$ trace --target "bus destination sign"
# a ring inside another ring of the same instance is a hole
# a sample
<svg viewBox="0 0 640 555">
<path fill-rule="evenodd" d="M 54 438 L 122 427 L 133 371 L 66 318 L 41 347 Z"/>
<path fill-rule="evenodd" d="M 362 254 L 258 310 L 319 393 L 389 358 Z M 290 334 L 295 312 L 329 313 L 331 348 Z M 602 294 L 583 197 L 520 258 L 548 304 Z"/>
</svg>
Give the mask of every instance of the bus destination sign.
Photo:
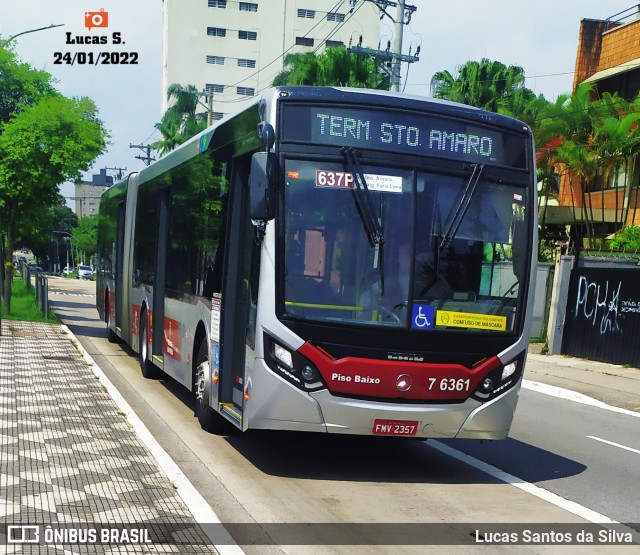
<svg viewBox="0 0 640 555">
<path fill-rule="evenodd" d="M 469 162 L 522 168 L 526 167 L 524 137 L 489 127 L 475 125 L 461 120 L 416 113 L 394 111 L 351 109 L 328 107 L 312 107 L 292 106 L 287 108 L 285 118 L 288 122 L 283 140 L 299 140 L 305 142 L 379 150 L 442 158 L 456 159 Z"/>
<path fill-rule="evenodd" d="M 501 135 L 487 130 L 473 129 L 453 124 L 448 120 L 426 119 L 394 112 L 373 112 L 355 113 L 332 109 L 323 110 L 313 109 L 312 114 L 312 137 L 314 141 L 346 144 L 350 146 L 373 147 L 384 147 L 396 150 L 479 161 L 490 161 L 501 164 L 502 158 Z"/>
</svg>

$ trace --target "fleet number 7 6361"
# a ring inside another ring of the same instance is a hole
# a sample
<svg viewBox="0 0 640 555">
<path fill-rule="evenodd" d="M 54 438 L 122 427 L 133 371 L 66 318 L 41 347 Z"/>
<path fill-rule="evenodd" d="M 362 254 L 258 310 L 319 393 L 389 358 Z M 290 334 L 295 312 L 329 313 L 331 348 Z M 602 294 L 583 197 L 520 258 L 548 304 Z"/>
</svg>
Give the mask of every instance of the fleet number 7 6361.
<svg viewBox="0 0 640 555">
<path fill-rule="evenodd" d="M 428 378 L 428 388 L 431 392 L 435 387 L 442 391 L 469 391 L 471 382 L 470 379 L 458 378 L 460 379 L 450 378 L 444 378 L 440 379 L 431 377 L 432 378 Z"/>
</svg>

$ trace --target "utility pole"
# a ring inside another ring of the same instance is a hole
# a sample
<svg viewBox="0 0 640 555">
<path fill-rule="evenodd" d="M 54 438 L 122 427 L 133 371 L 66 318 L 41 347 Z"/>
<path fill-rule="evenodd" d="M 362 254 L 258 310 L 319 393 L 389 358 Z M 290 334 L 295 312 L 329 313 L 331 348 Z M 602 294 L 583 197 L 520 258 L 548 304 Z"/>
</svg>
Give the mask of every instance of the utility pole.
<svg viewBox="0 0 640 555">
<path fill-rule="evenodd" d="M 136 156 L 134 157 L 141 160 L 148 166 L 151 162 L 155 161 L 155 158 L 151 157 L 150 152 L 153 147 L 150 145 L 136 145 L 130 144 L 128 148 L 138 148 L 146 152 L 146 156 Z"/>
<path fill-rule="evenodd" d="M 377 60 L 387 62 L 381 66 L 390 76 L 390 91 L 400 92 L 400 78 L 401 62 L 411 63 L 419 61 L 419 57 L 420 47 L 418 46 L 415 55 L 406 55 L 402 54 L 403 37 L 403 27 L 410 22 L 412 14 L 416 11 L 417 7 L 407 4 L 405 0 L 390 1 L 388 0 L 365 0 L 372 2 L 379 8 L 383 15 L 381 17 L 388 16 L 394 23 L 394 36 L 393 51 L 390 51 L 390 44 L 385 50 L 365 48 L 361 46 L 362 36 L 357 47 L 353 47 L 349 44 L 348 52 L 360 55 L 367 55 L 372 57 Z M 396 7 L 395 18 L 388 14 L 386 8 Z M 352 10 L 356 2 L 352 1 Z"/>
<path fill-rule="evenodd" d="M 115 172 L 116 172 L 116 176 L 115 176 L 118 181 L 122 180 L 124 173 L 127 169 L 126 167 L 124 168 L 118 168 L 120 167 L 114 168 L 106 167 L 103 169 L 107 170 L 111 170 Z"/>
<path fill-rule="evenodd" d="M 391 84 L 390 91 L 400 92 L 401 68 L 401 61 L 397 55 L 402 55 L 404 18 L 404 0 L 399 0 L 396 9 L 396 16 L 394 34 L 394 49 L 393 47 L 394 58 L 392 62 L 392 67 Z"/>
</svg>

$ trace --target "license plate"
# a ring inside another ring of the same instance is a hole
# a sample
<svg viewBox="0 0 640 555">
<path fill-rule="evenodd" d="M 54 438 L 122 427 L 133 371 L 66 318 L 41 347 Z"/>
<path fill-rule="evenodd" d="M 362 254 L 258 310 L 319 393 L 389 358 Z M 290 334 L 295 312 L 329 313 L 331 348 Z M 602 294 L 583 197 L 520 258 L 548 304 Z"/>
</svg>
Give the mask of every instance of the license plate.
<svg viewBox="0 0 640 555">
<path fill-rule="evenodd" d="M 413 436 L 417 434 L 418 426 L 418 421 L 390 420 L 376 419 L 374 422 L 372 431 L 374 435 L 409 436 Z"/>
</svg>

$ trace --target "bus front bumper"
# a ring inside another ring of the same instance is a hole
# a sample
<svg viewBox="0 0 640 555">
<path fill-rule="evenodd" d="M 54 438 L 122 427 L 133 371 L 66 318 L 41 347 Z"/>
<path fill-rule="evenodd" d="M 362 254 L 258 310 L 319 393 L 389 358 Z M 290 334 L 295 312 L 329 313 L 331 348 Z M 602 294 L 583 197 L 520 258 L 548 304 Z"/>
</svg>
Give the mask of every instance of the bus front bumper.
<svg viewBox="0 0 640 555">
<path fill-rule="evenodd" d="M 332 433 L 366 435 L 380 434 L 380 422 L 417 422 L 415 437 L 430 438 L 503 439 L 507 437 L 513 418 L 519 394 L 520 382 L 516 386 L 492 400 L 484 403 L 471 399 L 459 404 L 426 405 L 408 404 L 397 404 L 335 397 L 326 390 L 310 394 L 318 402 L 328 432 Z"/>
</svg>

